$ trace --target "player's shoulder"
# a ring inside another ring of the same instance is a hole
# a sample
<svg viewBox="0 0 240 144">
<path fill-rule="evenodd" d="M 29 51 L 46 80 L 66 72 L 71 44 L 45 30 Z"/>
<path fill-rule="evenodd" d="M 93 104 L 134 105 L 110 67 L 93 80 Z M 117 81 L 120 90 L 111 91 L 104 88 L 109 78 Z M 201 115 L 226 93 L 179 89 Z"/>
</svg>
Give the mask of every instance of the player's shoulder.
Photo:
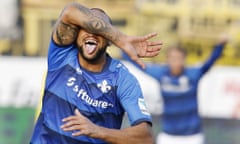
<svg viewBox="0 0 240 144">
<path fill-rule="evenodd" d="M 199 77 L 197 76 L 201 75 L 201 73 L 200 66 L 198 65 L 195 65 L 191 66 L 185 67 L 185 74 L 190 76 L 193 77 Z"/>
<path fill-rule="evenodd" d="M 75 44 L 61 46 L 59 45 L 55 42 L 53 41 L 55 40 L 51 39 L 49 45 L 48 58 L 50 59 L 54 58 L 52 59 L 61 59 L 65 60 L 66 58 L 66 57 L 71 58 L 75 58 L 76 57 L 72 57 L 75 55 L 77 55 L 75 54 L 79 52 L 78 51 L 76 45 L 73 45 Z"/>
<path fill-rule="evenodd" d="M 194 64 L 196 65 L 187 66 L 186 65 L 185 70 L 191 72 L 199 71 L 202 65 L 200 64 Z"/>
<path fill-rule="evenodd" d="M 129 73 L 129 70 L 128 69 L 120 60 L 112 58 L 110 67 L 109 68 L 110 71 L 112 72 L 125 73 Z"/>
<path fill-rule="evenodd" d="M 116 74 L 118 80 L 122 81 L 122 80 L 126 79 L 134 81 L 134 79 L 136 79 L 134 75 L 130 72 L 126 65 L 120 60 L 116 59 L 112 59 L 111 64 L 109 70 L 112 72 Z"/>
</svg>

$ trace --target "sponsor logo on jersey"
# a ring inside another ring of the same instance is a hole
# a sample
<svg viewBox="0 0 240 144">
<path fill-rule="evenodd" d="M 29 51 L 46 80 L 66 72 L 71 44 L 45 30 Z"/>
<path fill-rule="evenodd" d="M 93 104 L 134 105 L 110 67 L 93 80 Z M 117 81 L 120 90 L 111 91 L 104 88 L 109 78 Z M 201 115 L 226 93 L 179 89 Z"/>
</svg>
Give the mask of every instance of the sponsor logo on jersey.
<svg viewBox="0 0 240 144">
<path fill-rule="evenodd" d="M 142 113 L 146 115 L 150 115 L 150 114 L 147 109 L 145 101 L 143 98 L 139 98 L 138 101 L 138 105 Z"/>
<path fill-rule="evenodd" d="M 71 90 L 77 94 L 75 95 L 89 105 L 91 105 L 91 106 L 100 108 L 105 109 L 109 107 L 114 107 L 114 105 L 113 104 L 106 101 L 94 99 L 95 98 L 90 97 L 88 93 L 85 89 L 81 88 L 80 87 L 76 82 L 77 79 L 74 77 L 70 77 L 67 82 L 66 85 L 71 88 L 73 89 Z"/>
<path fill-rule="evenodd" d="M 161 87 L 163 91 L 170 92 L 185 92 L 189 91 L 189 90 L 191 87 L 189 83 L 189 81 L 188 77 L 184 76 L 179 77 L 177 80 L 171 79 L 170 77 L 166 76 L 162 78 Z"/>
<path fill-rule="evenodd" d="M 82 70 L 80 68 L 76 68 L 76 70 L 77 74 L 83 75 L 82 74 Z"/>
</svg>

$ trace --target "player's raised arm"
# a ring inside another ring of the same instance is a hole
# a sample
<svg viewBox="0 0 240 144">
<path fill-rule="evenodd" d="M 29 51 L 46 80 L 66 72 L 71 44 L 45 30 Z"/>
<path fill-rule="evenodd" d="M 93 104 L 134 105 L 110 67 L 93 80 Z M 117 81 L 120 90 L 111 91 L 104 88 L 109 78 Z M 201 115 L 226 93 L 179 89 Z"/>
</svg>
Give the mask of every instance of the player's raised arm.
<svg viewBox="0 0 240 144">
<path fill-rule="evenodd" d="M 210 56 L 206 62 L 205 62 L 201 68 L 201 70 L 203 74 L 207 72 L 214 64 L 217 60 L 222 54 L 226 44 L 228 43 L 229 39 L 228 35 L 224 35 L 220 37 L 219 41 L 218 41 L 213 49 L 213 50 Z"/>
<path fill-rule="evenodd" d="M 156 33 L 152 33 L 144 36 L 129 36 L 123 33 L 113 26 L 111 25 L 110 18 L 106 15 L 100 14 L 98 10 L 90 9 L 78 3 L 73 2 L 67 5 L 62 12 L 62 13 L 58 19 L 53 32 L 53 39 L 57 44 L 62 45 L 67 45 L 73 43 L 78 35 L 79 29 L 83 29 L 91 33 L 102 36 L 109 40 L 118 47 L 122 49 L 135 61 L 143 67 L 145 66 L 139 58 L 142 57 L 151 57 L 156 56 L 159 52 L 161 48 L 162 42 L 160 41 L 148 41 L 157 35 Z"/>
<path fill-rule="evenodd" d="M 96 14 L 96 11 L 90 9 L 78 3 L 74 2 L 69 4 L 63 9 L 63 10 L 60 16 L 57 21 L 53 34 L 53 38 L 56 43 L 61 45 L 65 45 L 70 44 L 75 40 L 78 34 L 80 28 L 81 28 L 91 33 L 101 35 L 105 37 L 110 40 L 115 41 L 118 36 L 117 31 L 115 31 L 113 27 L 111 25 L 109 19 L 105 16 L 98 14 Z"/>
</svg>

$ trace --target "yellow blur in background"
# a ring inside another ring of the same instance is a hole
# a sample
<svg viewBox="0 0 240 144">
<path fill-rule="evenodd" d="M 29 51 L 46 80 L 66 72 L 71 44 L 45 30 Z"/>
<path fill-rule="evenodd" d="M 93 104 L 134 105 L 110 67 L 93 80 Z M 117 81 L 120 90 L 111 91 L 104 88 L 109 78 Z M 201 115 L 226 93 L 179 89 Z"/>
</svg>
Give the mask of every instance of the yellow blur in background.
<svg viewBox="0 0 240 144">
<path fill-rule="evenodd" d="M 223 56 L 218 62 L 219 64 L 228 65 L 240 65 L 240 9 L 240 0 L 75 0 L 78 2 L 89 7 L 99 7 L 105 10 L 113 20 L 114 25 L 119 27 L 123 31 L 128 34 L 135 35 L 142 35 L 151 32 L 158 32 L 159 34 L 157 38 L 162 40 L 164 44 L 162 52 L 159 56 L 151 59 L 147 59 L 147 61 L 160 62 L 164 61 L 164 51 L 170 46 L 176 44 L 180 44 L 187 49 L 189 56 L 187 60 L 187 64 L 192 64 L 206 59 L 210 53 L 213 46 L 222 34 L 227 34 L 230 36 L 231 40 L 224 52 Z M 22 0 L 19 6 L 20 17 L 22 18 L 23 37 L 19 40 L 13 42 L 5 38 L 0 39 L 0 53 L 14 55 L 39 56 L 46 56 L 47 52 L 48 44 L 54 22 L 55 22 L 65 4 L 73 1 L 69 0 Z M 120 58 L 121 56 L 119 50 L 113 46 L 109 50 L 114 57 Z"/>
</svg>

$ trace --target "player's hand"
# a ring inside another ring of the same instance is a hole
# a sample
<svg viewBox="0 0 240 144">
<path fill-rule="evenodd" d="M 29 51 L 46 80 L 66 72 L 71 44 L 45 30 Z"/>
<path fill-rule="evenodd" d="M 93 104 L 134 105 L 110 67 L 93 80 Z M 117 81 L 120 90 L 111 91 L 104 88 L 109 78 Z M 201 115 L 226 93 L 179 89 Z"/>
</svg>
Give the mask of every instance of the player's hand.
<svg viewBox="0 0 240 144">
<path fill-rule="evenodd" d="M 124 40 L 124 45 L 122 48 L 122 49 L 129 57 L 143 68 L 145 68 L 145 64 L 142 62 L 140 58 L 143 57 L 153 57 L 159 54 L 162 44 L 162 42 L 160 41 L 150 41 L 148 40 L 158 35 L 156 34 L 158 33 L 152 33 L 144 36 L 126 36 L 126 38 Z"/>
<path fill-rule="evenodd" d="M 222 33 L 219 37 L 218 44 L 223 45 L 227 44 L 231 39 L 230 35 L 225 33 L 223 35 Z"/>
<path fill-rule="evenodd" d="M 87 118 L 80 113 L 78 109 L 75 110 L 75 115 L 67 117 L 62 120 L 65 123 L 60 127 L 65 131 L 75 131 L 71 134 L 74 136 L 77 136 L 84 135 L 92 137 L 94 136 L 98 129 L 98 126 L 94 124 Z"/>
</svg>

